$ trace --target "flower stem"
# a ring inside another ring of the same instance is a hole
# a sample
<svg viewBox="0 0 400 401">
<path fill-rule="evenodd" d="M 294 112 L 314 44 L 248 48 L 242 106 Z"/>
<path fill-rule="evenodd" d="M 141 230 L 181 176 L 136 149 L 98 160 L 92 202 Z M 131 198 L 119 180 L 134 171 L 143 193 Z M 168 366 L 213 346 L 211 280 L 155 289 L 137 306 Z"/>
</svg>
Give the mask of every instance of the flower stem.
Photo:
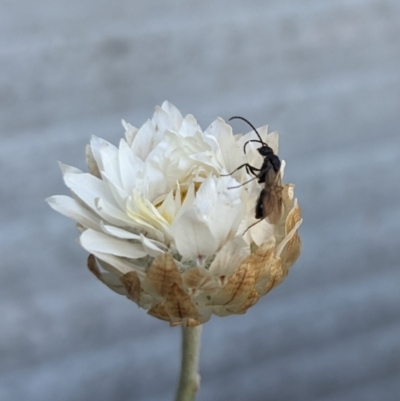
<svg viewBox="0 0 400 401">
<path fill-rule="evenodd" d="M 200 385 L 200 376 L 198 372 L 200 342 L 202 326 L 201 325 L 194 327 L 186 327 L 182 326 L 182 354 L 180 378 L 176 399 L 176 401 L 194 401 L 195 397 Z"/>
</svg>

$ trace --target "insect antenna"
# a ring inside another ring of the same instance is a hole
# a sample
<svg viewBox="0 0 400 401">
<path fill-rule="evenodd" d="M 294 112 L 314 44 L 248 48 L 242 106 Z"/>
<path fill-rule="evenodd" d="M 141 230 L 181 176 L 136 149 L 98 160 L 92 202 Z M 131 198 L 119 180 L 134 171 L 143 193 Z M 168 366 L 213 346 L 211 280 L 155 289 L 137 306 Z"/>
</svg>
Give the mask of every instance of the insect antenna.
<svg viewBox="0 0 400 401">
<path fill-rule="evenodd" d="M 259 133 L 252 123 L 245 118 L 240 116 L 234 116 L 229 119 L 229 121 L 230 121 L 234 119 L 239 119 L 247 123 L 254 131 L 257 135 L 259 139 L 260 140 L 251 140 L 247 141 L 244 145 L 244 152 L 246 155 L 246 145 L 250 142 L 258 142 L 262 144 L 264 146 L 268 146 L 262 139 Z"/>
</svg>

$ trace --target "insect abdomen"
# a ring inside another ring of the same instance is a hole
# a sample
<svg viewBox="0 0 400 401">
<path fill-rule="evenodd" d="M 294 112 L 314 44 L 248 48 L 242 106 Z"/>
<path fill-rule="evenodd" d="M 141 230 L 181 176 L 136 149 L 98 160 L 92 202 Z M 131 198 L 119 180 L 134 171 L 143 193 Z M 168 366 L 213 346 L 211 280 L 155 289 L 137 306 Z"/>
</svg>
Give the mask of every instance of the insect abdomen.
<svg viewBox="0 0 400 401">
<path fill-rule="evenodd" d="M 258 219 L 262 219 L 265 217 L 264 214 L 264 209 L 263 200 L 265 193 L 265 189 L 262 189 L 256 203 L 255 212 L 255 218 Z"/>
</svg>

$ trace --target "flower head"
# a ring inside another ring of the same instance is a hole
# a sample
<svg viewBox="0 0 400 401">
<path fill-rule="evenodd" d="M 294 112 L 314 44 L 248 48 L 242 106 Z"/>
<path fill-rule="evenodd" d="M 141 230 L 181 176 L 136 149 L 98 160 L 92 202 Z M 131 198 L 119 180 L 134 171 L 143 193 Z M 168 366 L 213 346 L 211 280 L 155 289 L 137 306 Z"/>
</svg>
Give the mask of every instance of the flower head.
<svg viewBox="0 0 400 401">
<path fill-rule="evenodd" d="M 254 142 L 249 143 L 244 154 L 243 145 L 250 139 L 257 139 L 253 131 L 245 135 L 233 135 L 231 126 L 219 118 L 203 132 L 192 115 L 182 116 L 178 109 L 167 101 L 161 107 L 157 107 L 154 116 L 138 129 L 123 121 L 126 139 L 121 139 L 118 148 L 104 140 L 93 136 L 86 150 L 87 173 L 66 165 L 61 165 L 65 184 L 72 191 L 72 196 L 53 196 L 47 200 L 52 208 L 77 222 L 82 247 L 89 252 L 88 267 L 94 275 L 113 290 L 128 297 L 151 315 L 177 325 L 193 326 L 206 322 L 214 314 L 220 316 L 243 313 L 286 277 L 289 269 L 299 256 L 301 244 L 297 230 L 301 223 L 300 210 L 291 184 L 284 185 L 282 192 L 282 216 L 275 225 L 264 219 L 247 230 L 255 221 L 255 205 L 262 187 L 256 180 L 240 185 L 252 178 L 244 168 L 232 173 L 243 162 L 259 167 L 263 161 Z M 278 149 L 278 133 L 267 133 L 267 126 L 257 130 L 265 142 L 277 153 Z"/>
</svg>

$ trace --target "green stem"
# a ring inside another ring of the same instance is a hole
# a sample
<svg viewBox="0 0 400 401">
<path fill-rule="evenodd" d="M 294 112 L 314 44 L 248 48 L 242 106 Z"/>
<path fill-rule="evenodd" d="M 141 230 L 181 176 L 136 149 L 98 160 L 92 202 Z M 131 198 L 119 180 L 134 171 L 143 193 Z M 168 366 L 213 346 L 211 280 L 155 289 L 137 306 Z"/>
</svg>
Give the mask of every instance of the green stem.
<svg viewBox="0 0 400 401">
<path fill-rule="evenodd" d="M 195 397 L 200 385 L 200 376 L 198 373 L 199 358 L 200 342 L 202 326 L 198 326 L 189 328 L 182 326 L 182 354 L 180 378 L 176 399 L 176 401 L 194 401 Z"/>
</svg>

